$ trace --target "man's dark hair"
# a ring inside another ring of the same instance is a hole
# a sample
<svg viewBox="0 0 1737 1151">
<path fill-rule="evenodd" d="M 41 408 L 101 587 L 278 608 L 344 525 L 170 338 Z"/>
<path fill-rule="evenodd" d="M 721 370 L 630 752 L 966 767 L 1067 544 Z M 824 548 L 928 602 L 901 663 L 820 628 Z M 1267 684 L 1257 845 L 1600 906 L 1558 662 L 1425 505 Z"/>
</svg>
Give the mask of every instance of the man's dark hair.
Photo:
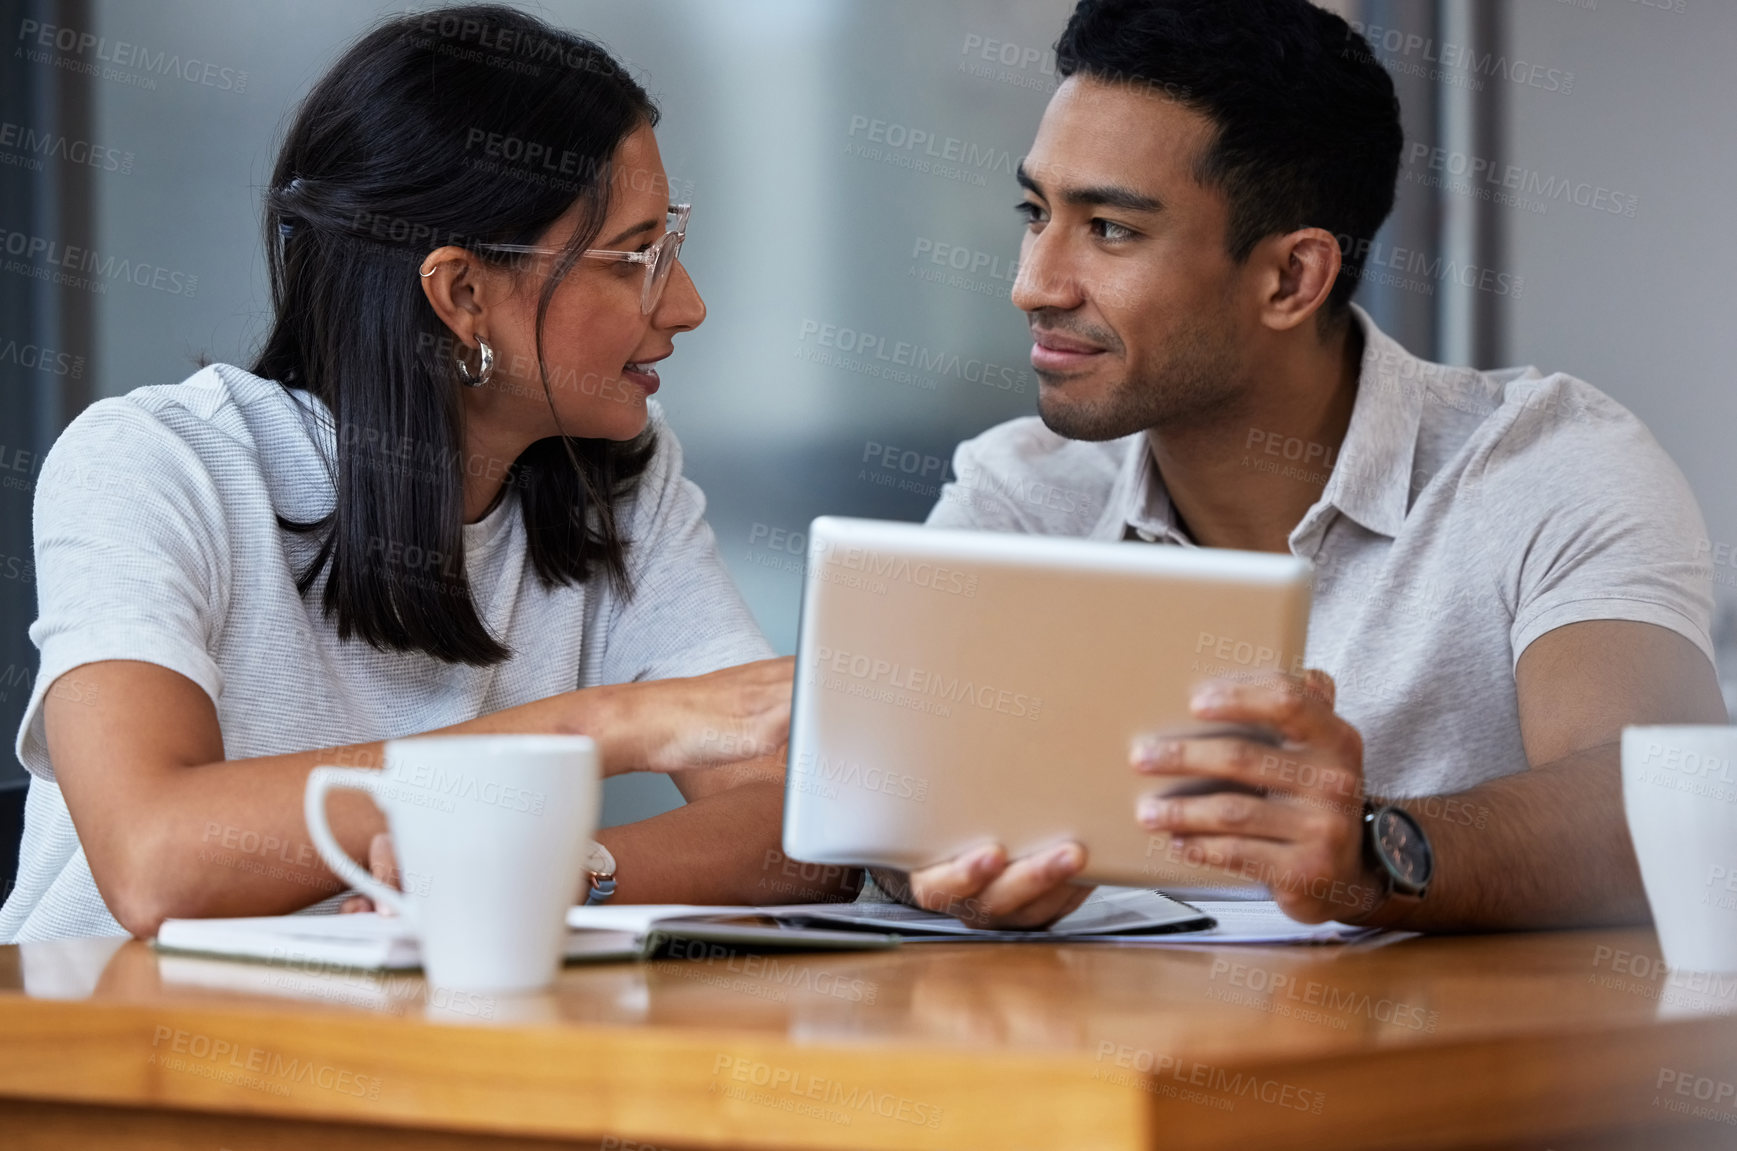
<svg viewBox="0 0 1737 1151">
<path fill-rule="evenodd" d="M 1390 77 L 1363 40 L 1343 19 L 1304 0 L 1080 0 L 1056 47 L 1058 74 L 1143 87 L 1206 115 L 1216 124 L 1217 136 L 1200 159 L 1194 176 L 1203 186 L 1221 188 L 1230 207 L 1227 242 L 1232 259 L 1244 261 L 1260 239 L 1306 227 L 1321 227 L 1339 237 L 1343 267 L 1328 299 L 1327 314 L 1342 317 L 1359 280 L 1367 244 L 1391 210 L 1403 141 L 1399 106 Z"/>
</svg>

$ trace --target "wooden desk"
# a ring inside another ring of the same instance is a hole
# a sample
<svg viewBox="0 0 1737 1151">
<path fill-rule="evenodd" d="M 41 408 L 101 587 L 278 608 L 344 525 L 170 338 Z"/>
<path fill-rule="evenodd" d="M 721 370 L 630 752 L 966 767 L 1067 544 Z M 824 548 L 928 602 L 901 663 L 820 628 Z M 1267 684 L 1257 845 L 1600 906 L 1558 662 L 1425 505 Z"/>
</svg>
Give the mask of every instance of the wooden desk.
<svg viewBox="0 0 1737 1151">
<path fill-rule="evenodd" d="M 1655 971 L 1660 951 L 1650 930 L 1409 939 L 1372 947 L 1146 950 L 1069 946 L 914 945 L 893 953 L 692 959 L 566 969 L 554 992 L 516 1000 L 430 995 L 420 978 L 298 971 L 159 955 L 140 943 L 94 940 L 0 948 L 0 1145 L 13 1149 L 108 1146 L 210 1148 L 687 1147 L 1040 1149 L 1105 1148 L 1692 1147 L 1737 1147 L 1737 1014 L 1737 982 L 1677 985 Z"/>
</svg>

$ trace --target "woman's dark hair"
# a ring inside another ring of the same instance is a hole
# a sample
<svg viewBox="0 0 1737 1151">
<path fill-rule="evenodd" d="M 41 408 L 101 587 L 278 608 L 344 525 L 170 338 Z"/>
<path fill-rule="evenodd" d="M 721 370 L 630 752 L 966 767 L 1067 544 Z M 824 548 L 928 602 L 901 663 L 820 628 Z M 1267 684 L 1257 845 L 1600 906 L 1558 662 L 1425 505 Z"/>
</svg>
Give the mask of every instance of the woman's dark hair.
<svg viewBox="0 0 1737 1151">
<path fill-rule="evenodd" d="M 275 323 L 252 372 L 324 400 L 336 424 L 335 507 L 312 524 L 278 518 L 285 529 L 317 535 L 320 549 L 296 580 L 304 597 L 328 568 L 322 605 L 345 640 L 354 635 L 382 650 L 421 651 L 447 662 L 488 666 L 512 655 L 485 627 L 471 596 L 463 559 L 463 418 L 456 356 L 466 353 L 427 302 L 417 272 L 427 252 L 447 244 L 532 244 L 578 200 L 584 217 L 539 295 L 536 381 L 555 412 L 543 356 L 543 326 L 553 293 L 608 214 L 613 154 L 630 132 L 659 118 L 650 97 L 600 45 L 503 6 L 465 6 L 401 16 L 367 33 L 336 62 L 303 101 L 278 155 L 264 213 Z M 614 503 L 639 481 L 654 447 L 649 431 L 629 444 L 556 435 L 531 445 L 510 467 L 502 494 L 518 493 L 532 564 L 545 587 L 583 582 L 599 567 L 622 593 L 631 591 Z"/>
<path fill-rule="evenodd" d="M 1058 72 L 1063 78 L 1078 73 L 1103 82 L 1142 85 L 1206 115 L 1217 127 L 1216 137 L 1201 158 L 1194 177 L 1204 186 L 1222 189 L 1229 207 L 1228 246 L 1231 257 L 1241 263 L 1261 239 L 1305 227 L 1321 227 L 1339 237 L 1343 267 L 1326 304 L 1329 316 L 1342 317 L 1357 285 L 1369 243 L 1391 210 L 1403 141 L 1399 107 L 1391 79 L 1364 41 L 1342 18 L 1305 0 L 1080 0 L 1056 47 Z"/>
</svg>

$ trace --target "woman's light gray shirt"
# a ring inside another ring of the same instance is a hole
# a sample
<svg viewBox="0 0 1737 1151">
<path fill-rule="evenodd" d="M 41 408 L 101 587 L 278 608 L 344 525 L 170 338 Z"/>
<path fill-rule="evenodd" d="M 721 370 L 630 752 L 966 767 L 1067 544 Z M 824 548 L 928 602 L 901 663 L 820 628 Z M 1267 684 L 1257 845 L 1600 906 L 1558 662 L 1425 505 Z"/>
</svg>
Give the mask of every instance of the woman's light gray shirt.
<svg viewBox="0 0 1737 1151">
<path fill-rule="evenodd" d="M 66 703 L 101 704 L 72 669 L 99 660 L 143 660 L 177 671 L 201 687 L 215 704 L 227 759 L 234 760 L 411 735 L 585 686 L 700 674 L 773 654 L 720 561 L 698 487 L 682 477 L 680 445 L 653 403 L 658 448 L 633 494 L 620 509 L 634 591 L 623 599 L 600 577 L 579 586 L 547 588 L 536 577 L 514 491 L 480 522 L 463 527 L 464 561 L 478 615 L 514 656 L 487 669 L 441 662 L 427 655 L 379 651 L 359 640 L 341 641 L 319 606 L 323 575 L 306 598 L 296 593 L 295 576 L 315 550 L 314 538 L 280 529 L 277 516 L 307 523 L 328 513 L 335 497 L 330 468 L 338 432 L 320 401 L 228 365 L 212 365 L 178 385 L 148 387 L 93 404 L 70 425 L 44 461 L 35 496 L 34 545 L 39 614 L 29 633 L 42 657 L 15 749 L 32 776 L 17 886 L 0 911 L 0 942 L 124 933 L 98 893 L 56 780 L 43 733 L 43 699 L 51 689 Z M 346 441 L 383 467 L 436 474 L 455 463 L 424 447 L 346 428 Z M 241 851 L 248 829 L 205 828 L 213 867 L 284 867 L 275 853 Z"/>
</svg>

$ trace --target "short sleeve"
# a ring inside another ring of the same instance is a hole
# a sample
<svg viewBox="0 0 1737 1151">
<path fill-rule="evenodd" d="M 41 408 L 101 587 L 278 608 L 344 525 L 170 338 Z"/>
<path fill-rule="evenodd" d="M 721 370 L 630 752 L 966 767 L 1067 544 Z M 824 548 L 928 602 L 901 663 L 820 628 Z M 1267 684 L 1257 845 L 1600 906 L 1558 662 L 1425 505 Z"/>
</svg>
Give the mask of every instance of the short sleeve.
<svg viewBox="0 0 1737 1151">
<path fill-rule="evenodd" d="M 1707 557 L 1707 532 L 1699 507 L 1681 471 L 1636 417 L 1591 388 L 1557 377 L 1527 395 L 1495 446 L 1477 488 L 1481 519 L 1494 546 L 1502 548 L 1514 597 L 1511 642 L 1514 663 L 1536 638 L 1565 625 L 1596 620 L 1625 620 L 1653 624 L 1681 634 L 1713 660 L 1711 572 Z"/>
<path fill-rule="evenodd" d="M 33 530 L 38 616 L 28 632 L 41 657 L 15 747 L 22 764 L 38 778 L 54 780 L 43 728 L 43 702 L 51 689 L 66 699 L 83 700 L 95 689 L 73 678 L 56 688 L 62 676 L 81 665 L 104 660 L 134 660 L 155 663 L 188 677 L 217 701 L 224 684 L 207 642 L 226 605 L 226 543 L 221 503 L 211 477 L 194 451 L 159 421 L 129 400 L 117 398 L 94 403 L 63 432 L 45 459 L 35 493 Z"/>
<path fill-rule="evenodd" d="M 678 439 L 661 418 L 654 418 L 657 446 L 635 492 L 628 519 L 628 564 L 633 590 L 624 600 L 611 591 L 603 599 L 609 607 L 598 683 L 614 683 L 699 675 L 727 667 L 775 655 L 733 582 L 719 554 L 713 532 L 704 518 L 705 498 L 699 487 L 682 475 L 682 451 Z"/>
</svg>

